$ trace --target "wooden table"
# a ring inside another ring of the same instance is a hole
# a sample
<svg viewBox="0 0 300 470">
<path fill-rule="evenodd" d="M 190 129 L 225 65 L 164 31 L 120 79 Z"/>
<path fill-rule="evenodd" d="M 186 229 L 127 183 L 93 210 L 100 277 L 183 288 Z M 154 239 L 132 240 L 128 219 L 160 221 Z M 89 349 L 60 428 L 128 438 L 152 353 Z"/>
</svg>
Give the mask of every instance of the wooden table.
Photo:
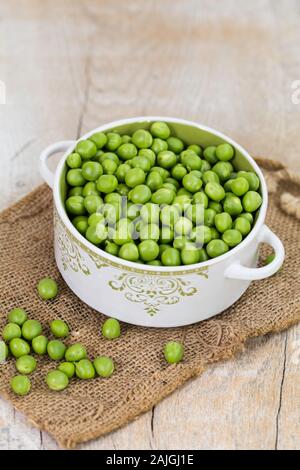
<svg viewBox="0 0 300 470">
<path fill-rule="evenodd" d="M 38 157 L 41 150 L 54 141 L 76 138 L 86 131 L 111 120 L 128 116 L 157 114 L 181 117 L 205 123 L 230 135 L 252 153 L 281 160 L 296 170 L 300 170 L 300 152 L 299 125 L 300 109 L 298 88 L 300 76 L 299 46 L 300 38 L 300 6 L 297 0 L 254 0 L 250 2 L 225 0 L 132 0 L 88 1 L 37 0 L 9 1 L 1 0 L 0 57 L 0 77 L 3 103 L 3 82 L 6 86 L 6 104 L 0 104 L 1 180 L 1 208 L 5 208 L 39 184 Z M 82 449 L 224 449 L 295 449 L 300 447 L 300 364 L 300 326 L 283 333 L 249 341 L 244 352 L 232 361 L 217 365 L 166 399 L 130 425 L 96 441 L 83 445 Z M 5 402 L 0 400 L 0 449 L 57 449 L 56 444 L 48 435 L 33 428 Z"/>
</svg>

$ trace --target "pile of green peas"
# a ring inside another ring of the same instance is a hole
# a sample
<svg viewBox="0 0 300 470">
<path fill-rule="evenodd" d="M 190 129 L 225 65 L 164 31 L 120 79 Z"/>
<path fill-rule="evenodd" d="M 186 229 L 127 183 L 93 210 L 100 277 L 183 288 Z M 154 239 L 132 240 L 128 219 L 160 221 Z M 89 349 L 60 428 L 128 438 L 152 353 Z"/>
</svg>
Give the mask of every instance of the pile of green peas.
<svg viewBox="0 0 300 470">
<path fill-rule="evenodd" d="M 228 143 L 204 148 L 197 144 L 187 145 L 179 138 L 171 135 L 170 127 L 165 122 L 153 122 L 148 129 L 138 129 L 131 135 L 121 135 L 117 132 L 97 132 L 85 140 L 79 141 L 74 150 L 66 159 L 67 169 L 66 175 L 67 191 L 65 206 L 73 225 L 89 241 L 110 254 L 128 261 L 156 266 L 175 266 L 195 264 L 222 255 L 239 244 L 250 232 L 254 223 L 256 214 L 262 203 L 259 178 L 254 172 L 240 171 L 234 165 L 235 149 Z"/>
</svg>

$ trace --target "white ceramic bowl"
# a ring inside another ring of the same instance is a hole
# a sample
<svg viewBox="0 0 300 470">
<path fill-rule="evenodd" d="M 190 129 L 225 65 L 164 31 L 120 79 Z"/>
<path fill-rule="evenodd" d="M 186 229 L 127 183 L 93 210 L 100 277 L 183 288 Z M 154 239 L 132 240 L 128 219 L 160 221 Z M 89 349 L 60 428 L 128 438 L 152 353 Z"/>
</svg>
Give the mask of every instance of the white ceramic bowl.
<svg viewBox="0 0 300 470">
<path fill-rule="evenodd" d="M 97 131 L 107 131 L 115 129 L 122 133 L 130 134 L 138 128 L 148 128 L 150 123 L 158 120 L 168 122 L 173 134 L 189 143 L 197 143 L 206 146 L 229 142 L 236 150 L 235 163 L 240 170 L 254 170 L 260 179 L 263 202 L 253 229 L 241 244 L 220 257 L 195 265 L 175 267 L 157 267 L 129 262 L 113 256 L 94 246 L 76 230 L 69 219 L 64 207 L 66 158 L 76 145 L 75 141 L 58 142 L 46 148 L 40 156 L 40 170 L 44 179 L 53 190 L 54 198 L 54 240 L 55 256 L 58 268 L 67 284 L 78 297 L 96 310 L 107 315 L 132 324 L 154 327 L 173 327 L 190 324 L 209 318 L 223 311 L 240 298 L 253 280 L 259 280 L 273 275 L 282 265 L 284 258 L 284 248 L 280 240 L 265 224 L 268 199 L 267 187 L 262 172 L 255 162 L 243 148 L 231 139 L 212 129 L 196 123 L 174 118 L 157 116 L 126 119 L 106 124 L 86 134 L 79 140 L 87 138 Z M 273 263 L 257 269 L 258 248 L 261 241 L 272 246 L 276 254 Z M 55 172 L 51 172 L 47 164 L 49 157 L 60 151 L 64 152 Z"/>
</svg>

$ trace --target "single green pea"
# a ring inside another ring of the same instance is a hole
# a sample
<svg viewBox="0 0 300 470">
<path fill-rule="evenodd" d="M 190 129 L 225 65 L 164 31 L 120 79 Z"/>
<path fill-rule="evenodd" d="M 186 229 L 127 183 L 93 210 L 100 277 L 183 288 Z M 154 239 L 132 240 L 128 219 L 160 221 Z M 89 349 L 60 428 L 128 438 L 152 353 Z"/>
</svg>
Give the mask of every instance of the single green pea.
<svg viewBox="0 0 300 470">
<path fill-rule="evenodd" d="M 164 183 L 169 176 L 170 176 L 170 172 L 166 169 L 159 166 L 153 166 L 150 171 L 153 172 L 158 172 L 162 178 L 162 179 Z"/>
<path fill-rule="evenodd" d="M 229 179 L 230 179 L 233 168 L 232 164 L 230 162 L 226 162 L 220 161 L 214 165 L 212 169 L 218 176 L 220 180 L 220 181 L 224 182 Z"/>
<path fill-rule="evenodd" d="M 72 378 L 75 374 L 75 365 L 71 362 L 62 362 L 56 369 L 64 373 L 68 378 L 68 379 Z"/>
<path fill-rule="evenodd" d="M 242 177 L 237 177 L 239 178 L 234 179 L 231 184 L 231 191 L 237 196 L 241 196 L 245 194 L 249 189 L 249 185 L 248 180 Z"/>
<path fill-rule="evenodd" d="M 136 204 L 144 204 L 151 199 L 151 191 L 147 185 L 141 184 L 136 186 L 130 191 L 129 197 L 132 202 Z"/>
<path fill-rule="evenodd" d="M 161 257 L 162 264 L 165 266 L 180 266 L 181 262 L 181 259 L 179 250 L 175 248 L 167 248 L 162 252 Z"/>
<path fill-rule="evenodd" d="M 216 214 L 214 222 L 217 230 L 222 233 L 223 233 L 228 230 L 231 229 L 232 225 L 232 219 L 231 215 L 225 212 L 223 212 L 219 214 Z"/>
<path fill-rule="evenodd" d="M 203 177 L 203 183 L 206 184 L 210 182 L 220 183 L 220 180 L 218 176 L 214 171 L 210 170 L 209 170 L 204 173 L 202 179 Z"/>
<path fill-rule="evenodd" d="M 123 143 L 118 149 L 117 154 L 118 152 L 119 157 L 123 159 L 124 160 L 129 160 L 133 158 L 137 155 L 137 150 L 136 145 L 133 144 L 135 143 Z"/>
<path fill-rule="evenodd" d="M 83 164 L 82 169 L 82 175 L 85 180 L 90 181 L 96 181 L 103 173 L 103 169 L 100 163 L 93 161 L 88 161 Z"/>
<path fill-rule="evenodd" d="M 84 198 L 84 206 L 86 210 L 90 215 L 94 213 L 98 212 L 103 204 L 103 199 L 98 195 L 91 195 Z"/>
<path fill-rule="evenodd" d="M 36 320 L 26 320 L 23 325 L 22 328 L 22 334 L 23 338 L 29 341 L 33 340 L 35 337 L 39 336 L 42 332 L 42 326 L 40 322 Z"/>
<path fill-rule="evenodd" d="M 10 384 L 12 390 L 16 395 L 23 396 L 27 395 L 30 391 L 31 387 L 31 383 L 28 377 L 27 377 L 23 375 L 19 375 L 15 376 L 11 379 Z"/>
<path fill-rule="evenodd" d="M 208 206 L 209 202 L 207 195 L 203 192 L 198 192 L 193 194 L 193 203 L 195 204 L 203 205 L 205 210 Z"/>
<path fill-rule="evenodd" d="M 77 153 L 72 153 L 69 155 L 68 156 L 66 161 L 69 168 L 73 169 L 80 168 L 82 163 L 82 161 L 80 155 Z"/>
<path fill-rule="evenodd" d="M 125 197 L 126 196 L 129 194 L 130 190 L 130 188 L 125 184 L 118 184 L 117 188 L 116 189 L 116 190 L 120 195 Z"/>
<path fill-rule="evenodd" d="M 181 181 L 186 174 L 187 176 L 187 170 L 183 164 L 179 163 L 173 167 L 171 171 L 172 177 L 179 181 Z"/>
<path fill-rule="evenodd" d="M 45 336 L 41 335 L 40 335 L 32 339 L 32 348 L 35 353 L 39 355 L 44 355 L 47 351 L 48 340 Z"/>
<path fill-rule="evenodd" d="M 112 152 L 103 152 L 99 158 L 99 162 L 103 165 L 104 162 L 108 160 L 113 162 L 118 166 L 120 163 L 120 161 L 116 153 Z"/>
<path fill-rule="evenodd" d="M 46 382 L 49 388 L 54 391 L 61 391 L 68 387 L 69 381 L 69 380 L 66 374 L 59 370 L 52 370 L 47 373 L 46 380 Z"/>
<path fill-rule="evenodd" d="M 245 236 L 249 234 L 251 230 L 251 226 L 250 221 L 243 217 L 239 217 L 235 220 L 233 228 L 237 230 L 243 235 L 241 236 Z"/>
<path fill-rule="evenodd" d="M 148 187 L 149 187 L 151 191 L 155 191 L 162 187 L 163 181 L 163 179 L 161 175 L 157 172 L 153 171 L 152 173 L 151 171 L 147 177 L 146 183 Z"/>
<path fill-rule="evenodd" d="M 204 223 L 204 206 L 201 204 L 192 204 L 187 208 L 186 213 L 186 215 L 196 226 Z"/>
<path fill-rule="evenodd" d="M 234 180 L 234 179 L 231 178 L 225 182 L 223 188 L 224 186 L 225 191 L 228 192 L 232 192 L 232 188 L 231 186 Z"/>
<path fill-rule="evenodd" d="M 97 356 L 93 362 L 93 365 L 98 375 L 105 378 L 109 377 L 113 374 L 114 370 L 114 363 L 112 359 L 106 356 Z"/>
<path fill-rule="evenodd" d="M 182 140 L 176 137 L 172 137 L 172 136 L 167 139 L 168 149 L 176 154 L 180 154 L 182 152 L 184 148 L 184 144 Z"/>
<path fill-rule="evenodd" d="M 0 364 L 1 364 L 6 361 L 6 360 L 8 356 L 8 348 L 5 342 L 1 340 L 0 341 Z"/>
<path fill-rule="evenodd" d="M 165 204 L 171 204 L 173 201 L 175 196 L 175 192 L 167 188 L 160 188 L 152 194 L 151 201 L 156 204 L 160 205 Z"/>
<path fill-rule="evenodd" d="M 211 232 L 211 228 L 205 225 L 199 225 L 201 226 L 194 227 L 192 230 L 191 235 L 191 239 L 196 243 L 197 247 L 202 247 L 206 244 L 210 242 L 212 238 Z"/>
<path fill-rule="evenodd" d="M 97 225 L 100 221 L 101 222 L 104 224 L 104 215 L 101 213 L 94 213 L 90 215 L 88 219 L 88 224 L 89 226 L 93 225 Z"/>
<path fill-rule="evenodd" d="M 98 149 L 95 155 L 95 156 L 92 157 L 92 161 L 99 161 L 97 162 L 101 163 L 101 157 L 104 153 L 104 151 L 100 149 Z"/>
<path fill-rule="evenodd" d="M 158 121 L 151 124 L 150 131 L 153 136 L 165 140 L 169 138 L 171 132 L 168 126 L 165 122 Z"/>
<path fill-rule="evenodd" d="M 151 150 L 156 154 L 158 154 L 160 152 L 168 149 L 168 145 L 166 141 L 159 138 L 154 138 L 153 141 L 153 145 L 152 143 Z"/>
<path fill-rule="evenodd" d="M 81 196 L 83 192 L 83 187 L 81 186 L 75 186 L 77 187 L 72 187 L 68 192 L 68 197 L 75 196 Z"/>
<path fill-rule="evenodd" d="M 184 348 L 182 344 L 178 342 L 173 341 L 169 341 L 171 342 L 166 343 L 164 347 L 163 353 L 166 361 L 171 364 L 178 363 L 182 361 L 184 354 Z"/>
<path fill-rule="evenodd" d="M 187 147 L 187 150 L 191 150 L 195 152 L 198 156 L 201 156 L 203 152 L 203 151 L 200 145 L 194 144 L 192 144 Z"/>
<path fill-rule="evenodd" d="M 159 166 L 163 168 L 168 169 L 172 168 L 176 163 L 177 161 L 176 156 L 172 151 L 166 150 L 158 153 L 157 158 L 157 162 Z"/>
<path fill-rule="evenodd" d="M 21 374 L 26 374 L 24 375 L 31 374 L 36 368 L 36 361 L 33 356 L 28 355 L 24 355 L 20 357 L 19 357 L 16 362 L 16 367 L 17 371 Z"/>
<path fill-rule="evenodd" d="M 86 358 L 87 356 L 87 352 L 85 347 L 80 343 L 76 343 L 68 347 L 65 353 L 65 358 L 67 362 L 76 362 Z"/>
<path fill-rule="evenodd" d="M 97 148 L 94 142 L 88 139 L 81 141 L 77 143 L 76 148 L 76 152 L 81 156 L 82 160 L 88 160 L 92 158 L 97 152 Z"/>
<path fill-rule="evenodd" d="M 86 232 L 89 224 L 88 223 L 88 217 L 84 216 L 76 216 L 72 221 L 72 223 L 77 230 L 82 234 L 85 235 Z"/>
<path fill-rule="evenodd" d="M 222 212 L 223 210 L 223 208 L 222 203 L 214 201 L 210 201 L 208 207 L 214 210 L 218 214 Z"/>
<path fill-rule="evenodd" d="M 136 186 L 143 184 L 146 178 L 145 172 L 140 168 L 132 168 L 126 173 L 125 178 L 125 182 L 128 187 L 133 188 Z"/>
<path fill-rule="evenodd" d="M 13 356 L 17 358 L 18 358 L 24 355 L 28 355 L 30 351 L 30 347 L 28 343 L 24 340 L 20 338 L 13 338 L 9 343 L 9 349 Z"/>
<path fill-rule="evenodd" d="M 205 192 L 209 198 L 213 200 L 214 201 L 218 202 L 224 199 L 225 195 L 225 191 L 223 187 L 218 183 L 214 182 L 210 182 L 206 184 L 205 188 Z"/>
<path fill-rule="evenodd" d="M 231 229 L 224 232 L 222 237 L 224 242 L 231 248 L 237 246 L 242 240 L 242 235 L 238 230 L 234 229 Z"/>
<path fill-rule="evenodd" d="M 181 153 L 181 163 L 186 167 L 188 171 L 197 170 L 201 170 L 202 166 L 202 161 L 201 159 L 194 151 L 190 150 L 186 150 L 182 152 Z"/>
<path fill-rule="evenodd" d="M 67 199 L 65 203 L 66 205 L 66 209 L 70 214 L 77 215 L 85 215 L 84 198 L 81 196 L 72 196 Z"/>
<path fill-rule="evenodd" d="M 124 163 L 120 165 L 119 165 L 116 172 L 116 176 L 119 182 L 125 182 L 125 178 L 126 174 L 131 168 L 131 167 L 128 163 Z"/>
<path fill-rule="evenodd" d="M 217 164 L 218 159 L 216 155 L 216 147 L 214 146 L 208 146 L 210 147 L 206 147 L 203 152 L 203 155 L 205 159 L 209 164 L 214 165 L 216 162 Z"/>
<path fill-rule="evenodd" d="M 199 250 L 195 247 L 193 248 L 190 246 L 182 249 L 181 254 L 181 259 L 183 264 L 185 265 L 189 265 L 198 263 L 200 261 Z"/>
<path fill-rule="evenodd" d="M 186 175 L 185 175 L 182 180 L 182 183 L 185 189 L 187 189 L 190 193 L 194 193 L 199 192 L 202 186 L 202 180 L 198 178 L 190 173 Z"/>
<path fill-rule="evenodd" d="M 80 379 L 86 380 L 91 379 L 95 377 L 95 370 L 91 361 L 87 359 L 83 359 L 81 360 L 75 364 L 75 368 L 76 376 Z"/>
<path fill-rule="evenodd" d="M 175 178 L 169 177 L 167 179 L 166 177 L 165 184 L 170 184 L 174 186 L 176 191 L 180 188 L 180 184 Z"/>
<path fill-rule="evenodd" d="M 160 244 L 159 247 L 159 256 L 161 257 L 162 254 L 166 249 L 171 248 L 171 245 L 169 244 Z"/>
<path fill-rule="evenodd" d="M 20 326 L 14 323 L 8 323 L 4 328 L 2 334 L 3 339 L 7 342 L 8 342 L 15 338 L 20 338 L 21 336 L 22 335 Z"/>
<path fill-rule="evenodd" d="M 113 318 L 109 318 L 107 319 L 106 319 L 102 326 L 102 334 L 105 338 L 110 339 L 115 339 L 119 337 L 121 333 L 121 329 L 120 324 L 118 320 Z"/>
<path fill-rule="evenodd" d="M 228 252 L 229 248 L 228 246 L 223 240 L 219 239 L 214 239 L 216 240 L 211 240 L 208 244 L 206 248 L 207 253 L 211 259 L 222 255 Z"/>
<path fill-rule="evenodd" d="M 110 241 L 106 241 L 105 248 L 104 248 L 106 252 L 114 256 L 118 256 L 119 251 L 119 247 L 114 242 Z"/>
<path fill-rule="evenodd" d="M 67 183 L 71 186 L 83 186 L 86 182 L 86 181 L 83 175 L 81 167 L 76 169 L 70 169 L 67 173 L 66 177 Z"/>
<path fill-rule="evenodd" d="M 244 196 L 242 201 L 245 211 L 250 212 L 254 212 L 260 207 L 262 203 L 262 199 L 259 193 L 255 191 L 248 191 Z"/>
<path fill-rule="evenodd" d="M 192 221 L 185 217 L 180 217 L 176 222 L 174 225 L 174 228 L 175 232 L 181 236 L 185 236 L 189 234 L 191 231 L 193 227 Z"/>
<path fill-rule="evenodd" d="M 147 265 L 156 266 L 162 266 L 162 264 L 160 260 L 157 259 L 152 261 L 147 262 Z"/>
<path fill-rule="evenodd" d="M 141 240 L 151 240 L 158 241 L 160 236 L 160 230 L 158 225 L 156 224 L 146 224 L 141 226 L 139 234 Z"/>
<path fill-rule="evenodd" d="M 217 239 L 219 239 L 220 238 L 220 234 L 218 230 L 214 227 L 210 227 L 211 233 L 211 238 L 212 240 Z"/>
<path fill-rule="evenodd" d="M 135 146 L 141 149 L 151 147 L 151 146 L 153 142 L 153 138 L 151 134 L 146 130 L 142 129 L 138 129 L 133 133 L 132 137 L 132 141 Z"/>
<path fill-rule="evenodd" d="M 160 233 L 159 242 L 161 243 L 168 244 L 172 242 L 174 238 L 174 233 L 173 229 L 169 226 L 162 226 L 160 229 Z"/>
<path fill-rule="evenodd" d="M 240 199 L 236 196 L 226 196 L 225 200 L 223 204 L 224 211 L 231 215 L 232 216 L 237 216 L 243 212 L 243 207 Z"/>
<path fill-rule="evenodd" d="M 166 205 L 161 209 L 160 214 L 160 219 L 162 224 L 168 226 L 173 226 L 175 222 L 179 219 L 180 215 L 180 212 L 178 206 L 174 205 Z M 156 204 L 155 207 L 157 207 Z"/>
<path fill-rule="evenodd" d="M 95 182 L 89 182 L 87 183 L 86 183 L 82 190 L 82 194 L 80 194 L 84 197 L 92 195 L 99 195 Z"/>
<path fill-rule="evenodd" d="M 68 336 L 69 334 L 69 328 L 67 324 L 67 323 L 62 320 L 53 320 L 50 324 L 50 329 L 53 335 L 58 338 L 64 338 Z"/>
<path fill-rule="evenodd" d="M 118 133 L 114 132 L 108 132 L 106 135 L 107 139 L 106 146 L 107 149 L 111 151 L 115 151 L 122 143 L 122 139 L 120 135 Z"/>
<path fill-rule="evenodd" d="M 138 157 L 134 157 L 131 161 L 130 159 L 130 164 L 132 168 L 138 168 L 142 169 L 145 173 L 148 173 L 149 172 L 151 168 L 151 164 L 149 158 L 141 156 L 136 156 Z"/>
<path fill-rule="evenodd" d="M 158 257 L 159 253 L 159 246 L 154 240 L 148 239 L 150 240 L 145 240 L 141 242 L 138 246 L 139 255 L 142 260 L 145 261 L 152 261 L 156 259 Z"/>
<path fill-rule="evenodd" d="M 101 176 L 100 177 L 97 181 L 97 187 L 98 191 L 105 193 L 105 194 L 110 193 L 115 191 L 118 185 L 118 180 L 115 175 L 111 175 L 106 174 Z"/>
<path fill-rule="evenodd" d="M 107 175 L 112 175 L 116 173 L 118 166 L 118 165 L 116 162 L 109 159 L 107 159 L 102 162 L 103 173 Z"/>
<path fill-rule="evenodd" d="M 129 143 L 131 142 L 131 138 L 130 136 L 125 134 L 126 135 L 122 135 L 121 137 L 122 143 Z"/>
<path fill-rule="evenodd" d="M 266 257 L 264 264 L 264 265 L 268 265 L 272 263 L 274 260 L 276 256 L 274 252 L 272 253 Z"/>
<path fill-rule="evenodd" d="M 173 248 L 174 248 L 180 251 L 184 249 L 188 244 L 190 239 L 190 237 L 179 236 L 175 236 L 177 237 L 173 240 Z"/>
<path fill-rule="evenodd" d="M 217 146 L 216 151 L 216 157 L 221 161 L 226 162 L 230 160 L 234 157 L 234 151 L 233 147 L 229 144 L 228 143 L 224 143 Z"/>
<path fill-rule="evenodd" d="M 49 300 L 55 298 L 58 292 L 58 288 L 57 284 L 55 280 L 47 277 L 48 278 L 43 278 L 39 281 L 37 286 L 38 292 L 39 295 L 42 300 Z"/>
<path fill-rule="evenodd" d="M 241 213 L 239 217 L 241 217 L 247 219 L 250 223 L 252 225 L 254 221 L 254 218 L 252 214 L 248 212 L 243 212 L 245 213 Z"/>
<path fill-rule="evenodd" d="M 122 218 L 117 222 L 116 226 L 116 230 L 114 235 L 113 238 L 114 243 L 118 245 L 122 245 L 128 242 L 132 242 L 132 233 L 133 227 L 129 218 Z"/>
<path fill-rule="evenodd" d="M 107 141 L 107 139 L 106 135 L 102 132 L 97 132 L 93 134 L 93 135 L 89 137 L 89 140 L 93 142 L 96 145 L 97 149 L 101 149 L 102 148 L 106 145 Z"/>
<path fill-rule="evenodd" d="M 138 260 L 139 258 L 139 251 L 137 247 L 134 242 L 130 242 L 122 245 L 119 251 L 119 257 L 126 260 L 131 261 L 133 262 Z"/>
<path fill-rule="evenodd" d="M 207 226 L 212 227 L 214 224 L 215 217 L 217 214 L 215 210 L 211 208 L 208 208 L 204 210 L 204 224 Z"/>
<path fill-rule="evenodd" d="M 210 259 L 209 258 L 208 256 L 205 248 L 202 248 L 198 250 L 199 260 L 199 262 L 204 262 Z M 212 229 L 211 230 L 212 232 Z"/>
<path fill-rule="evenodd" d="M 101 243 L 105 240 L 107 239 L 108 233 L 107 228 L 101 221 L 97 223 L 89 226 L 86 232 L 86 236 L 87 240 L 96 245 L 100 244 Z"/>
<path fill-rule="evenodd" d="M 204 160 L 202 160 L 201 168 L 201 172 L 204 173 L 210 170 L 211 170 L 211 166 L 209 162 L 208 164 L 208 161 Z"/>
<path fill-rule="evenodd" d="M 150 167 L 152 167 L 155 165 L 156 161 L 156 155 L 154 151 L 150 149 L 146 148 L 148 149 L 140 149 L 138 153 L 139 157 L 140 156 L 146 157 L 149 161 L 150 163 Z"/>
<path fill-rule="evenodd" d="M 246 179 L 248 182 L 249 186 L 249 190 L 253 191 L 257 191 L 259 189 L 260 183 L 258 176 L 253 172 L 239 171 L 237 174 L 238 177 L 242 177 Z"/>
<path fill-rule="evenodd" d="M 50 358 L 54 360 L 61 360 L 65 355 L 66 350 L 66 346 L 61 341 L 57 340 L 52 340 L 48 342 L 47 347 L 47 352 Z"/>
</svg>

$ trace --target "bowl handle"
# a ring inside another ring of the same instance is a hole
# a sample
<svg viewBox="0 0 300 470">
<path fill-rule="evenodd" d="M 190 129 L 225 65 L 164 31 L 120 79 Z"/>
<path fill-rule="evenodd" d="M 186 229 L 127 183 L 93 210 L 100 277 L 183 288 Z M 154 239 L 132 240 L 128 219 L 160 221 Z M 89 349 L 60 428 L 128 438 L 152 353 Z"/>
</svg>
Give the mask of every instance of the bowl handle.
<svg viewBox="0 0 300 470">
<path fill-rule="evenodd" d="M 273 261 L 269 264 L 263 267 L 257 268 L 250 268 L 243 266 L 238 262 L 228 267 L 225 272 L 225 277 L 230 279 L 247 280 L 260 280 L 271 276 L 279 270 L 283 263 L 285 256 L 285 252 L 284 247 L 280 239 L 265 225 L 262 228 L 259 238 L 259 243 L 261 242 L 269 244 L 273 248 L 275 253 L 275 257 Z"/>
<path fill-rule="evenodd" d="M 43 178 L 50 187 L 53 188 L 54 182 L 54 173 L 49 168 L 47 164 L 49 157 L 57 153 L 62 151 L 66 151 L 71 145 L 75 143 L 74 141 L 61 141 L 56 143 L 52 144 L 42 151 L 40 158 L 40 162 L 39 167 L 40 173 Z"/>
</svg>

